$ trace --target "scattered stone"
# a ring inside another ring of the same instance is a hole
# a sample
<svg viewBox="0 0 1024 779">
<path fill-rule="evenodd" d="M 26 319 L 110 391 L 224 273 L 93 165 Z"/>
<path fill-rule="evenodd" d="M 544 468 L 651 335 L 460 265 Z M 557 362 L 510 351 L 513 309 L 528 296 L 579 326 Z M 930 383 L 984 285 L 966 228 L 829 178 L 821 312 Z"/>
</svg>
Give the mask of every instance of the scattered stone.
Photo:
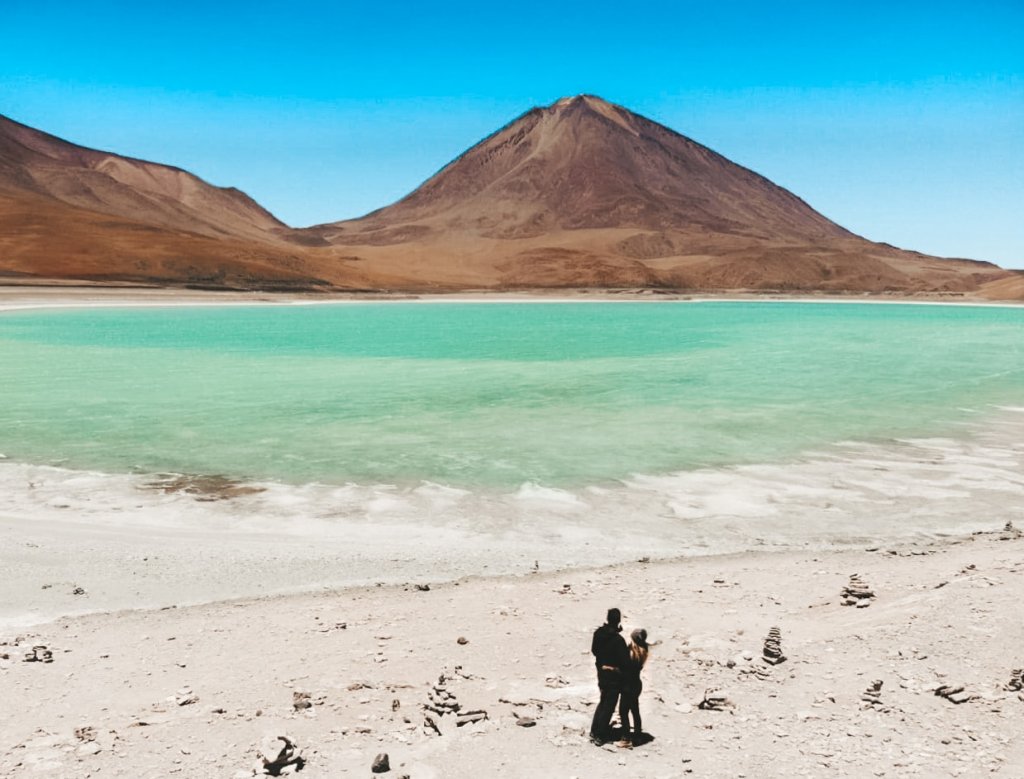
<svg viewBox="0 0 1024 779">
<path fill-rule="evenodd" d="M 545 685 L 550 688 L 559 688 L 569 686 L 570 682 L 561 676 L 557 675 L 547 676 L 545 680 Z"/>
<path fill-rule="evenodd" d="M 83 742 L 75 749 L 75 753 L 79 756 L 92 756 L 97 754 L 102 751 L 102 746 L 93 740 Z"/>
<path fill-rule="evenodd" d="M 76 586 L 72 589 L 71 594 L 76 596 L 85 595 L 87 590 L 80 586 Z"/>
<path fill-rule="evenodd" d="M 722 711 L 735 706 L 724 693 L 714 689 L 706 689 L 702 700 L 698 704 L 698 708 L 703 710 Z"/>
<path fill-rule="evenodd" d="M 468 644 L 468 639 L 463 636 L 460 636 L 457 640 L 457 644 L 463 645 Z"/>
<path fill-rule="evenodd" d="M 380 753 L 375 758 L 371 766 L 371 770 L 374 774 L 389 772 L 390 770 L 390 765 L 388 753 Z"/>
<path fill-rule="evenodd" d="M 1005 689 L 1009 691 L 1019 691 L 1024 690 L 1024 669 L 1013 669 L 1011 672 L 1011 677 Z"/>
<path fill-rule="evenodd" d="M 429 714 L 424 714 L 424 731 L 440 736 L 442 735 L 441 731 L 434 720 Z"/>
<path fill-rule="evenodd" d="M 781 649 L 781 630 L 777 627 L 772 627 L 769 631 L 768 635 L 764 642 L 762 659 L 767 663 L 771 665 L 777 665 L 783 662 L 787 659 Z"/>
<path fill-rule="evenodd" d="M 293 708 L 297 711 L 304 710 L 312 708 L 313 704 L 310 693 L 298 691 L 293 691 Z"/>
<path fill-rule="evenodd" d="M 264 775 L 276 776 L 285 775 L 302 770 L 306 762 L 294 741 L 286 735 L 265 738 L 258 749 L 259 759 L 256 770 Z"/>
<path fill-rule="evenodd" d="M 398 711 L 401 705 L 400 699 L 394 698 L 391 705 L 392 711 Z"/>
<path fill-rule="evenodd" d="M 965 692 L 965 688 L 961 686 L 942 685 L 934 690 L 936 696 L 942 697 L 956 704 L 961 704 L 975 699 L 977 696 Z"/>
<path fill-rule="evenodd" d="M 74 730 L 74 734 L 77 740 L 84 742 L 89 741 L 95 741 L 96 735 L 95 727 L 89 726 L 82 726 Z"/>
<path fill-rule="evenodd" d="M 870 599 L 875 598 L 875 594 L 857 574 L 850 575 L 850 582 L 841 590 L 842 605 L 847 606 L 853 605 L 859 608 L 864 608 L 870 605 Z"/>
<path fill-rule="evenodd" d="M 174 702 L 180 707 L 194 704 L 199 701 L 199 697 L 193 693 L 189 687 L 185 687 L 180 689 L 174 699 Z"/>
<path fill-rule="evenodd" d="M 555 591 L 558 594 L 572 594 L 572 587 L 571 583 L 564 583 L 560 589 Z"/>
<path fill-rule="evenodd" d="M 456 724 L 459 727 L 472 723 L 488 719 L 488 715 L 486 711 L 482 710 L 461 712 L 457 717 Z"/>
<path fill-rule="evenodd" d="M 650 556 L 644 556 L 640 558 L 639 557 L 638 562 L 644 564 L 649 563 L 651 559 Z"/>
<path fill-rule="evenodd" d="M 415 590 L 425 592 L 430 591 L 430 584 L 415 584 Z"/>
<path fill-rule="evenodd" d="M 522 716 L 516 718 L 516 726 L 527 728 L 536 726 L 536 720 L 530 717 Z"/>
<path fill-rule="evenodd" d="M 37 645 L 24 655 L 24 662 L 32 662 L 53 663 L 53 652 L 45 645 Z"/>
</svg>

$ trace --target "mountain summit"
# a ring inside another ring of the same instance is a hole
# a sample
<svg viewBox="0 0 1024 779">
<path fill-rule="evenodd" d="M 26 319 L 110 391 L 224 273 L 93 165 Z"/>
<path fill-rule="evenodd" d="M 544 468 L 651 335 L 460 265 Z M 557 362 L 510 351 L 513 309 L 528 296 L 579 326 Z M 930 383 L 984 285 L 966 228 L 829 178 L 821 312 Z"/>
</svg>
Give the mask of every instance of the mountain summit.
<svg viewBox="0 0 1024 779">
<path fill-rule="evenodd" d="M 713 232 L 735 233 L 763 239 L 785 236 L 826 238 L 849 237 L 849 233 L 827 220 L 789 192 L 676 132 L 595 96 L 581 95 L 531 110 L 463 154 L 404 199 L 359 221 L 362 228 L 428 221 L 446 229 L 471 230 L 484 237 L 517 238 L 536 236 L 552 230 L 590 229 L 631 227 L 641 230 L 700 229 Z"/>
<path fill-rule="evenodd" d="M 681 289 L 896 290 L 973 290 L 982 264 L 942 261 L 864 240 L 830 221 L 792 193 L 673 130 L 593 95 L 581 95 L 532 109 L 468 150 L 402 200 L 361 218 L 310 228 L 317 236 L 362 258 L 380 272 L 406 278 L 408 284 L 510 288 L 538 286 L 573 287 L 657 286 Z"/>
</svg>

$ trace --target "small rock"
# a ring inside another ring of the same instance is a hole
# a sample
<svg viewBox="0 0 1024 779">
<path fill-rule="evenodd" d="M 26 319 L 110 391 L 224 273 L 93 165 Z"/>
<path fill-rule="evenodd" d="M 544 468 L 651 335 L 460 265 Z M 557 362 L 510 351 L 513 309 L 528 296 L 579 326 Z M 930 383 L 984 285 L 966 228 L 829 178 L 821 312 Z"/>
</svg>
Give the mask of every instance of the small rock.
<svg viewBox="0 0 1024 779">
<path fill-rule="evenodd" d="M 380 753 L 375 758 L 371 766 L 371 771 L 374 773 L 384 773 L 390 771 L 390 765 L 388 753 Z"/>
<path fill-rule="evenodd" d="M 465 636 L 460 636 L 457 640 L 457 644 L 463 645 L 468 644 L 468 640 Z"/>
</svg>

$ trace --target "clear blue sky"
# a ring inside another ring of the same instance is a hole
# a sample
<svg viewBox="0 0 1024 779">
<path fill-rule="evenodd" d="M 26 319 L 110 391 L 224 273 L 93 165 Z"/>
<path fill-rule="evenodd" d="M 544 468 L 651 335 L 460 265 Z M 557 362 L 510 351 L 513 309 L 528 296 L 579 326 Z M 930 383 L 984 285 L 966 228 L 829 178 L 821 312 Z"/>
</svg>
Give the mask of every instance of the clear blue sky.
<svg viewBox="0 0 1024 779">
<path fill-rule="evenodd" d="M 305 225 L 359 215 L 398 199 L 467 147 L 524 111 L 564 95 L 592 92 L 653 118 L 776 181 L 834 220 L 869 238 L 940 255 L 990 259 L 1008 267 L 1024 267 L 1024 2 L 758 2 L 646 3 L 631 11 L 624 2 L 553 3 L 221 2 L 130 3 L 3 0 L 0 27 L 0 113 L 78 143 L 185 167 L 215 184 L 241 187 L 289 224 Z"/>
</svg>

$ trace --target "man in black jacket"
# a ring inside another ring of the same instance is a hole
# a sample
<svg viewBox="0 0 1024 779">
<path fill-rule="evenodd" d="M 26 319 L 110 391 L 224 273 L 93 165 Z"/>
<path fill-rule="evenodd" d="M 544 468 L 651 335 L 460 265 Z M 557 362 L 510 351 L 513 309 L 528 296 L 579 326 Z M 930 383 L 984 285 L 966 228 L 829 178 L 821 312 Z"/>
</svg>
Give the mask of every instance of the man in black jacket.
<svg viewBox="0 0 1024 779">
<path fill-rule="evenodd" d="M 596 744 L 600 745 L 612 738 L 610 723 L 622 688 L 623 670 L 628 662 L 628 647 L 621 634 L 621 611 L 617 608 L 610 608 L 607 613 L 607 622 L 594 631 L 592 642 L 592 652 L 595 658 L 600 696 L 600 700 L 595 711 L 590 732 L 591 740 Z"/>
</svg>

